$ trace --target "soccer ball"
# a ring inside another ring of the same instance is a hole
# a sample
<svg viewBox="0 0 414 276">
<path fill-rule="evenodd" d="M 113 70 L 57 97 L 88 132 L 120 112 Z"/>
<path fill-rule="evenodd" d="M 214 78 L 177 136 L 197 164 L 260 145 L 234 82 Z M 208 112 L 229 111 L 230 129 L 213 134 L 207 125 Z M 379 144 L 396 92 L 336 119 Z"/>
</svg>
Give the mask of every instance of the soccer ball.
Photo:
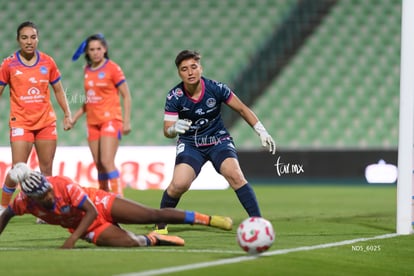
<svg viewBox="0 0 414 276">
<path fill-rule="evenodd" d="M 267 250 L 271 247 L 274 242 L 275 238 L 275 233 L 272 224 L 267 220 L 261 217 L 249 217 L 242 222 L 238 227 L 237 232 L 237 241 L 240 247 L 246 252 L 250 254 L 258 254 L 263 252 Z"/>
</svg>

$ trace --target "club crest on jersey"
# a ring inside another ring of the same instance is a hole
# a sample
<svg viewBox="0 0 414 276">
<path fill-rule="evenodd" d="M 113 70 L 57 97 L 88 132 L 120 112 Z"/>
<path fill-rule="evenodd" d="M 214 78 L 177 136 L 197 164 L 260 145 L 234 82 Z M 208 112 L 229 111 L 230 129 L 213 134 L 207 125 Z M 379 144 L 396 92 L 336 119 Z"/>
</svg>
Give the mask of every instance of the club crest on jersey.
<svg viewBox="0 0 414 276">
<path fill-rule="evenodd" d="M 43 66 L 41 66 L 40 69 L 40 73 L 44 75 L 47 74 L 48 70 L 47 67 Z"/>
<path fill-rule="evenodd" d="M 103 72 L 99 72 L 98 77 L 99 79 L 103 79 L 105 77 L 105 73 Z"/>
<path fill-rule="evenodd" d="M 177 88 L 171 91 L 170 92 L 167 97 L 168 100 L 171 100 L 173 96 L 174 97 L 177 99 L 180 97 L 182 97 L 184 93 L 183 92 L 181 89 L 182 88 Z"/>
<path fill-rule="evenodd" d="M 210 108 L 214 107 L 216 104 L 216 100 L 214 98 L 210 98 L 206 100 L 206 105 Z"/>
</svg>

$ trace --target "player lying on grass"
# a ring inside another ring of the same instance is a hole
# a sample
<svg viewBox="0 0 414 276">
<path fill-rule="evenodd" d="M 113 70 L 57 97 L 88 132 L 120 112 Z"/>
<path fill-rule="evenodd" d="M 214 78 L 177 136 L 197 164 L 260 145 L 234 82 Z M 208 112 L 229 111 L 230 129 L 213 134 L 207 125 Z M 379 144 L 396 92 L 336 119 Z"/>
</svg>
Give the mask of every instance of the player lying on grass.
<svg viewBox="0 0 414 276">
<path fill-rule="evenodd" d="M 78 239 L 82 239 L 100 246 L 129 247 L 143 246 L 170 245 L 184 246 L 184 240 L 176 236 L 161 235 L 154 232 L 144 235 L 138 235 L 122 228 L 117 224 L 149 224 L 163 222 L 174 224 L 196 224 L 210 226 L 228 230 L 232 229 L 232 220 L 228 217 L 206 215 L 197 212 L 177 210 L 172 208 L 158 209 L 150 208 L 133 201 L 119 197 L 115 194 L 94 188 L 86 188 L 74 183 L 69 177 L 55 176 L 46 177 L 39 172 L 30 170 L 25 163 L 18 163 L 10 171 L 11 179 L 21 185 L 21 191 L 7 208 L 0 214 L 0 235 L 12 217 L 16 215 L 31 214 L 42 219 L 49 224 L 61 226 L 68 229 L 71 234 L 60 248 L 73 248 Z"/>
</svg>

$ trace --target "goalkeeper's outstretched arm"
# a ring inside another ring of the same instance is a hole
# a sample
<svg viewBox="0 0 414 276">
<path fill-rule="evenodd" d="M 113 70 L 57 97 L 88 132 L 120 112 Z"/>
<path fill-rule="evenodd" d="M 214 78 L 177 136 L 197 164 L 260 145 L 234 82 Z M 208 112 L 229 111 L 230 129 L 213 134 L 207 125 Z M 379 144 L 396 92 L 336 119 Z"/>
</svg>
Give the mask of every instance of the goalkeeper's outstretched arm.
<svg viewBox="0 0 414 276">
<path fill-rule="evenodd" d="M 271 136 L 267 131 L 254 112 L 246 105 L 233 93 L 232 97 L 228 103 L 227 101 L 227 105 L 237 112 L 255 131 L 259 136 L 261 140 L 262 146 L 266 148 L 274 155 L 276 151 L 276 144 L 274 140 Z"/>
</svg>

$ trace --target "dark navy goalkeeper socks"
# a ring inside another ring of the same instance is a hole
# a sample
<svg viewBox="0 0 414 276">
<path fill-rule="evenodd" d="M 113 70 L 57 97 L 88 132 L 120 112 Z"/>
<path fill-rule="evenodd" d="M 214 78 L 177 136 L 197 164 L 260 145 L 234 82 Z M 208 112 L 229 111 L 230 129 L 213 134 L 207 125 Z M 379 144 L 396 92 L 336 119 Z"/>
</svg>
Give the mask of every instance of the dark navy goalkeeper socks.
<svg viewBox="0 0 414 276">
<path fill-rule="evenodd" d="M 160 205 L 160 208 L 175 208 L 177 206 L 180 199 L 181 198 L 173 198 L 169 196 L 166 190 L 165 190 L 162 197 Z"/>
<path fill-rule="evenodd" d="M 256 216 L 261 217 L 261 213 L 258 204 L 254 190 L 252 188 L 249 183 L 246 183 L 246 184 L 237 190 L 235 192 L 240 202 L 250 217 Z"/>
</svg>

